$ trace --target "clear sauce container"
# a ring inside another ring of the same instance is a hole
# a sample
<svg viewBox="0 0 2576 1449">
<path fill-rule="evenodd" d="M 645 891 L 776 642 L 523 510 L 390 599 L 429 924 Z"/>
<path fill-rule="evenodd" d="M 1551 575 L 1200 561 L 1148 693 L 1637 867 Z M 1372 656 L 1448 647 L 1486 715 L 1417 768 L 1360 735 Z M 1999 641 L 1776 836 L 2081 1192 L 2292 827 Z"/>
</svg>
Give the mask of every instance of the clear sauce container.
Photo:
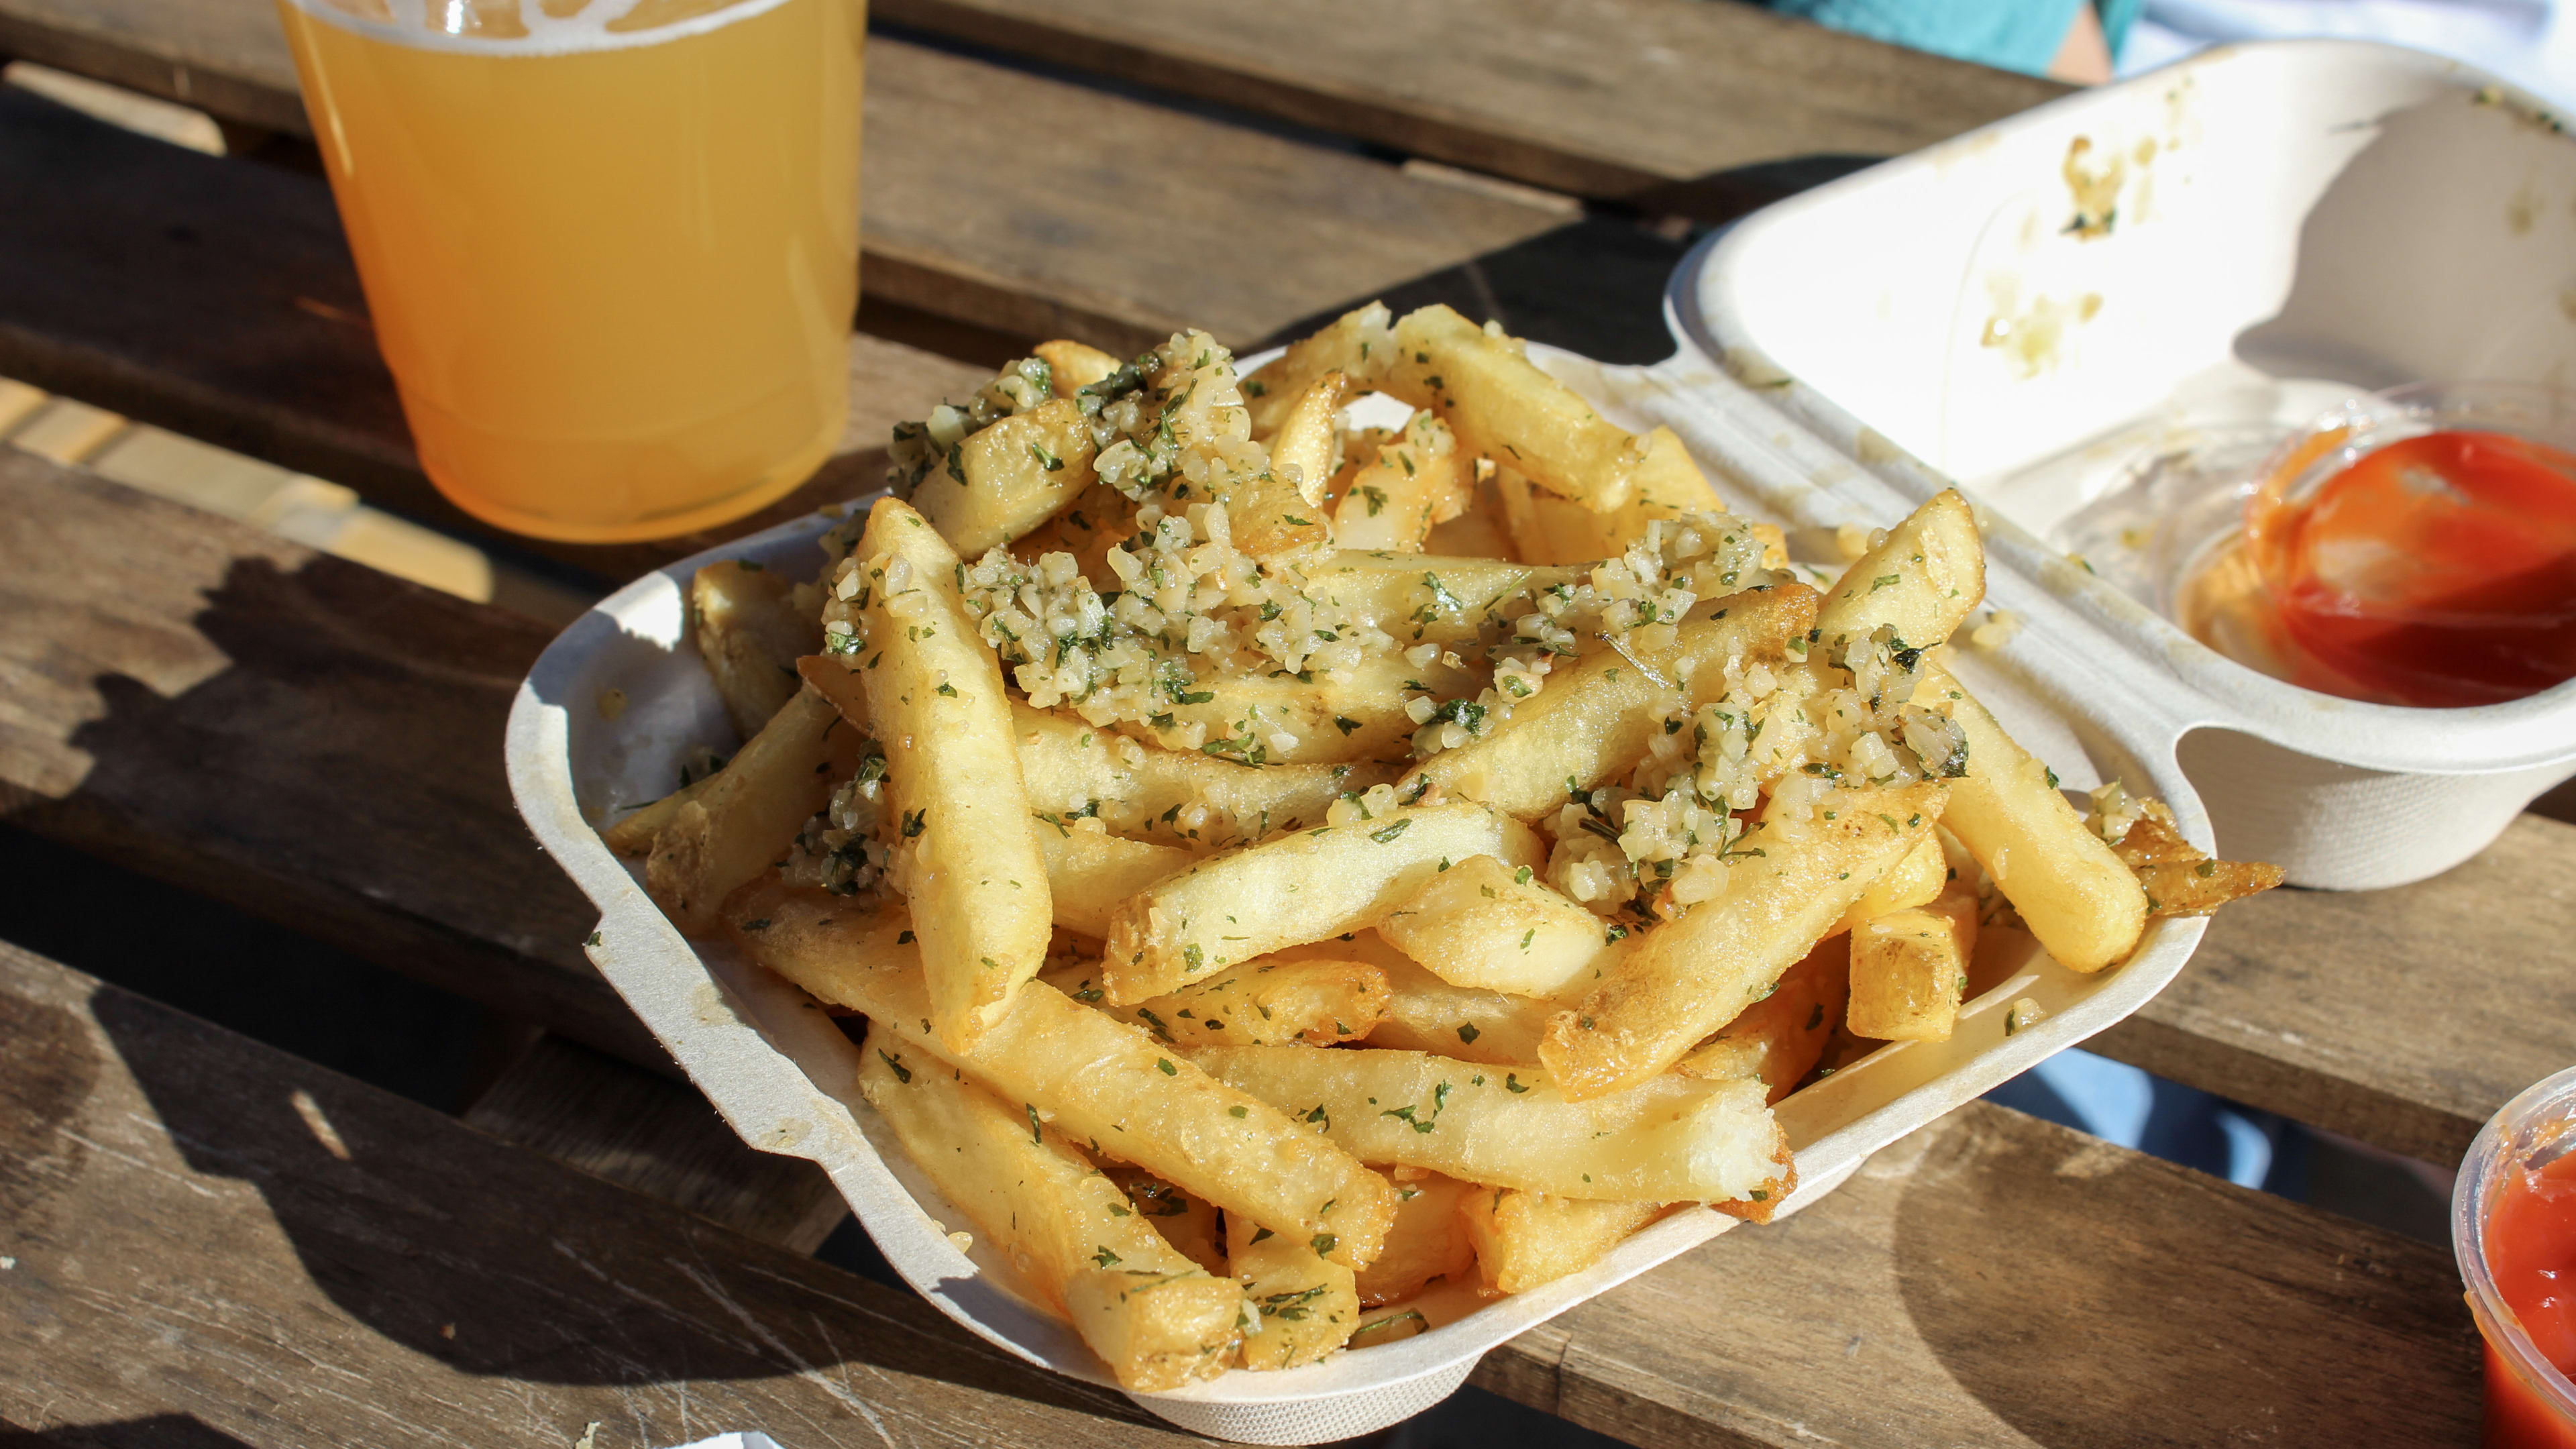
<svg viewBox="0 0 2576 1449">
<path fill-rule="evenodd" d="M 2568 1373 L 2576 1364 L 2576 1149 L 2576 1067 L 2530 1086 L 2492 1118 L 2473 1143 L 2460 1169 L 2452 1205 L 2455 1254 L 2487 1353 L 2483 1443 L 2487 1449 L 2576 1449 L 2576 1387 Z"/>
</svg>

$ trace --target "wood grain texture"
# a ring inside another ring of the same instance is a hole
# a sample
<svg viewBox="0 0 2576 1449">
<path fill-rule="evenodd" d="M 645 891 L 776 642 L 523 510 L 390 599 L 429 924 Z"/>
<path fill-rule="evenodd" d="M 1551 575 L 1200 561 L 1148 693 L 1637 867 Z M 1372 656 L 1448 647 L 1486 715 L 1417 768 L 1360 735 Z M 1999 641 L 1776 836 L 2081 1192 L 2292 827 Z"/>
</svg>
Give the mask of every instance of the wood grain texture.
<svg viewBox="0 0 2576 1449">
<path fill-rule="evenodd" d="M 545 1036 L 521 1053 L 464 1115 L 469 1124 L 595 1175 L 724 1224 L 745 1235 L 802 1253 L 812 1253 L 848 1214 L 847 1206 L 826 1175 L 808 1160 L 754 1151 L 692 1086 L 613 1059 L 559 1037 Z"/>
<path fill-rule="evenodd" d="M 22 91 L 0 87 L 0 373 L 278 464 L 351 486 L 379 505 L 471 535 L 489 531 L 442 499 L 419 468 L 391 379 L 376 351 L 363 297 L 324 182 L 277 167 L 209 158 L 113 128 Z M 839 453 L 809 485 L 758 516 L 711 531 L 640 546 L 554 546 L 513 539 L 606 580 L 622 580 L 747 530 L 880 485 L 891 424 L 981 384 L 990 372 L 863 334 L 851 347 L 851 418 Z"/>
<path fill-rule="evenodd" d="M 1739 4 L 1684 0 L 1420 0 L 1402 5 L 1340 0 L 1261 8 L 1201 0 L 873 0 L 878 18 L 1291 121 L 1551 189 L 1712 220 L 1730 218 L 1820 177 L 1801 171 L 1826 158 L 1874 158 L 1910 152 L 2068 92 L 2058 83 L 1901 49 Z"/>
<path fill-rule="evenodd" d="M 502 773 L 500 734 L 517 682 L 548 638 L 542 626 L 306 550 L 264 533 L 0 448 L 0 807 L 22 827 L 236 905 L 511 1014 L 537 1019 L 602 1049 L 667 1069 L 667 1058 L 579 953 L 596 913 L 544 858 L 515 815 Z"/>
<path fill-rule="evenodd" d="M 2188 969 L 2140 1012 L 2088 1044 L 2098 1051 L 2204 1089 L 2443 1165 L 2455 1164 L 2485 1120 L 2524 1087 L 2576 1058 L 2576 826 L 2526 813 L 2487 851 L 2432 880 L 2373 893 L 2275 890 L 2220 911 Z"/>
<path fill-rule="evenodd" d="M 1973 1103 L 1876 1156 L 1832 1196 L 1772 1227 L 1739 1229 L 1494 1351 L 1471 1381 L 1639 1445 L 1803 1445 L 2425 1445 L 2475 1442 L 2480 1390 L 2478 1344 L 2447 1252 L 2272 1198 L 1984 1103 Z"/>
<path fill-rule="evenodd" d="M 955 1328 L 925 1303 L 571 1171 L 412 1105 L 5 946 L 0 953 L 0 1205 L 0 1422 L 59 1443 L 569 1445 L 596 1423 L 595 1449 L 666 1446 L 730 1428 L 760 1426 L 790 1444 L 1105 1446 L 1197 1442 L 1158 1428 L 1121 1395 L 1047 1375 Z"/>
</svg>

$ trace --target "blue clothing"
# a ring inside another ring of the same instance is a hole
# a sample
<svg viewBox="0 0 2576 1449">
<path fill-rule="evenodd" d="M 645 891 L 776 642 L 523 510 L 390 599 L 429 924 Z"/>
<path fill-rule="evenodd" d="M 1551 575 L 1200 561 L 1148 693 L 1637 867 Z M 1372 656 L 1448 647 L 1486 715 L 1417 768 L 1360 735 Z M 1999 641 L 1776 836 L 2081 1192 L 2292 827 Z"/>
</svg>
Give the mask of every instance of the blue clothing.
<svg viewBox="0 0 2576 1449">
<path fill-rule="evenodd" d="M 1842 30 L 1918 50 L 2041 76 L 2059 50 L 2084 0 L 1768 0 L 1770 8 Z M 2144 0 L 2091 0 L 2096 6 L 2114 59 Z"/>
</svg>

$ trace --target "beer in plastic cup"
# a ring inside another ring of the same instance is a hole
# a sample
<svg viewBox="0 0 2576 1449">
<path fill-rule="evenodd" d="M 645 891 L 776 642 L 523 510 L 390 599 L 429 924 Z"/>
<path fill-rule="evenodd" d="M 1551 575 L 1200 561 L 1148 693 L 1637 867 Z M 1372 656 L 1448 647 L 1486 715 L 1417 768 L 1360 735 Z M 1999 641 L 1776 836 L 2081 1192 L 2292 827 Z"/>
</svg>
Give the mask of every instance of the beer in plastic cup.
<svg viewBox="0 0 2576 1449">
<path fill-rule="evenodd" d="M 745 515 L 793 489 L 833 451 L 847 416 L 847 345 L 856 307 L 863 0 L 279 0 L 313 127 L 362 279 L 375 329 L 429 477 L 461 509 L 508 530 L 560 540 L 620 541 L 673 535 Z"/>
</svg>

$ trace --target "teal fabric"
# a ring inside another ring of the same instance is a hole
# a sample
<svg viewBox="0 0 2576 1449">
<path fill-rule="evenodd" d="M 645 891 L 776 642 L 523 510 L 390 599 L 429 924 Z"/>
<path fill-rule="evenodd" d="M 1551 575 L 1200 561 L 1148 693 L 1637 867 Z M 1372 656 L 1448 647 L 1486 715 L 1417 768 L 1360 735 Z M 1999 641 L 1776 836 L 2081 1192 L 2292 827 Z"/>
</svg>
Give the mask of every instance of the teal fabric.
<svg viewBox="0 0 2576 1449">
<path fill-rule="evenodd" d="M 1924 51 L 2034 75 L 2044 74 L 2085 0 L 1770 0 L 1770 8 L 1844 31 Z M 2095 0 L 2114 59 L 2144 0 Z"/>
</svg>

